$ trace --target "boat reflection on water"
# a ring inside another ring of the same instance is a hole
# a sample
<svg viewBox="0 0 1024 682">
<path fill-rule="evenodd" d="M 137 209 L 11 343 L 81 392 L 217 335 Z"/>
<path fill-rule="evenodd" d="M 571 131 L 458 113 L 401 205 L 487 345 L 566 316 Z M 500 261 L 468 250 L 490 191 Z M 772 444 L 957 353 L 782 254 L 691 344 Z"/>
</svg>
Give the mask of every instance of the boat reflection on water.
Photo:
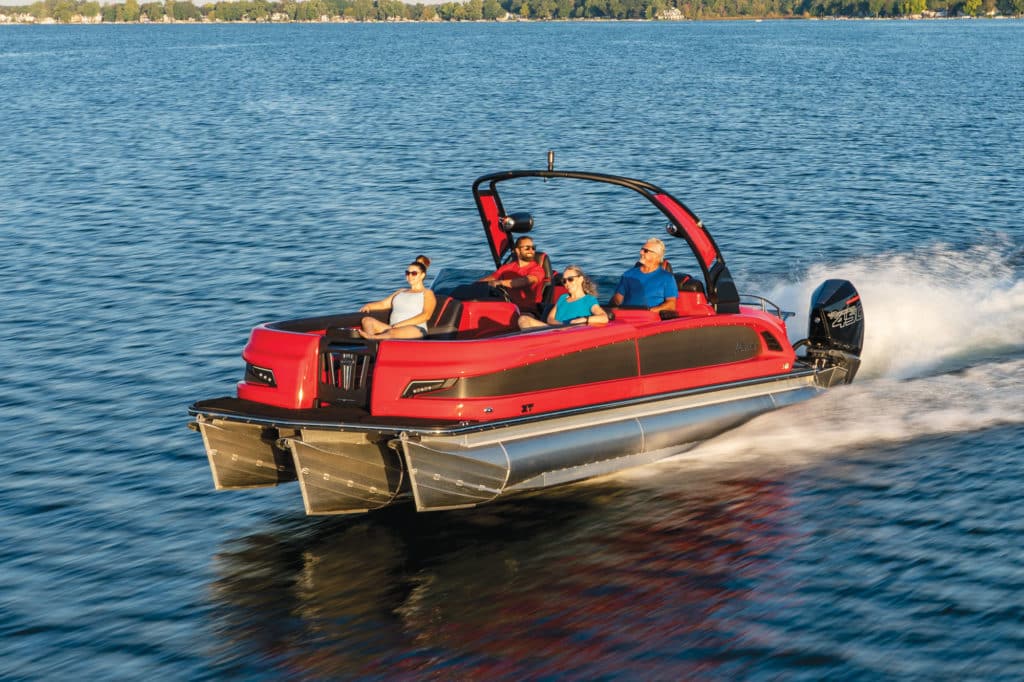
<svg viewBox="0 0 1024 682">
<path fill-rule="evenodd" d="M 605 482 L 517 498 L 483 510 L 423 515 L 399 508 L 356 519 L 327 519 L 311 527 L 302 517 L 281 522 L 268 534 L 251 536 L 224 550 L 217 558 L 213 597 L 220 620 L 217 659 L 235 673 L 320 677 L 336 675 L 383 676 L 436 674 L 466 678 L 556 675 L 591 678 L 621 673 L 659 675 L 731 670 L 728 651 L 758 645 L 750 621 L 768 617 L 779 601 L 773 585 L 781 558 L 791 550 L 785 487 L 776 481 L 747 479 L 716 483 L 705 481 L 672 492 L 629 489 Z M 259 665 L 259 670 L 238 670 L 238 665 Z M 767 592 L 772 603 L 759 603 Z"/>
</svg>

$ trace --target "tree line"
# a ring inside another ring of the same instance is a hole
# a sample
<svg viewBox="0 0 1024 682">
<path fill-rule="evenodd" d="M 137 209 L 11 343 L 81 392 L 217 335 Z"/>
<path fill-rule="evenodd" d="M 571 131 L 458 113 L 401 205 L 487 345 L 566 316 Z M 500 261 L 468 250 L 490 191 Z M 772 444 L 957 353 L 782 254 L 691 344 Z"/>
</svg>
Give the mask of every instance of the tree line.
<svg viewBox="0 0 1024 682">
<path fill-rule="evenodd" d="M 19 20 L 54 21 L 59 23 L 92 22 L 173 22 L 358 21 L 471 21 L 521 18 L 539 20 L 615 19 L 619 20 L 660 19 L 879 17 L 901 17 L 925 14 L 944 16 L 1024 15 L 1024 0 L 467 0 L 436 5 L 403 3 L 399 0 L 257 0 L 220 1 L 197 6 L 189 0 L 167 0 L 141 3 L 137 0 L 101 5 L 95 0 L 39 0 L 33 4 L 19 7 L 0 7 L 0 14 Z"/>
</svg>

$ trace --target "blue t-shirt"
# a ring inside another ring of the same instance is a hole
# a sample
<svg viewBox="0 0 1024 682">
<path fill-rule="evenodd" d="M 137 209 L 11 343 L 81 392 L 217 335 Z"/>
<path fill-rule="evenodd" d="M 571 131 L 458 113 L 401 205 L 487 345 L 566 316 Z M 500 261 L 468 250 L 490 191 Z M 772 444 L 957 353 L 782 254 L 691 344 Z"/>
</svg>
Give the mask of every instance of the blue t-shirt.
<svg viewBox="0 0 1024 682">
<path fill-rule="evenodd" d="M 572 302 L 568 301 L 568 294 L 563 294 L 558 300 L 556 304 L 556 312 L 555 317 L 557 321 L 563 324 L 567 324 L 571 320 L 577 318 L 582 318 L 591 315 L 592 306 L 599 305 L 598 301 L 593 295 L 586 294 L 576 301 Z"/>
<path fill-rule="evenodd" d="M 643 306 L 649 308 L 662 304 L 666 299 L 675 299 L 678 293 L 675 279 L 671 273 L 660 267 L 650 273 L 643 273 L 638 266 L 634 266 L 623 274 L 614 293 L 623 295 L 622 305 L 633 306 Z"/>
</svg>

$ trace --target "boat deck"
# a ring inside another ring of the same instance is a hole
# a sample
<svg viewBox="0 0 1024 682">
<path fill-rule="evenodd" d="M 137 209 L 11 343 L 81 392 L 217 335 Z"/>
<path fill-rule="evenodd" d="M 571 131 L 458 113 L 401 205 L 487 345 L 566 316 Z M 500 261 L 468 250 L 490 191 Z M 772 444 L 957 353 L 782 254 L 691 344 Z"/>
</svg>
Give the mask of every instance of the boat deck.
<svg viewBox="0 0 1024 682">
<path fill-rule="evenodd" d="M 341 430 L 347 427 L 368 430 L 378 429 L 386 431 L 417 430 L 444 430 L 459 426 L 464 426 L 465 422 L 450 420 L 421 419 L 409 417 L 375 417 L 365 409 L 353 406 L 331 406 L 303 409 L 292 409 L 273 406 L 253 401 L 227 396 L 195 402 L 189 409 L 191 415 L 201 414 L 237 422 L 266 425 L 294 427 L 314 427 Z"/>
</svg>

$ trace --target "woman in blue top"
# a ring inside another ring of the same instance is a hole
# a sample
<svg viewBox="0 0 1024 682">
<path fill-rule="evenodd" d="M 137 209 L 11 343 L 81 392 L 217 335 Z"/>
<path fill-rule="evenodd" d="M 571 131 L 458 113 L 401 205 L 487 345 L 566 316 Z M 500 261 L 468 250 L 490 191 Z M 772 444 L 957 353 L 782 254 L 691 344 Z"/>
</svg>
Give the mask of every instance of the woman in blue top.
<svg viewBox="0 0 1024 682">
<path fill-rule="evenodd" d="M 563 272 L 562 279 L 568 292 L 560 297 L 548 315 L 546 323 L 526 315 L 519 316 L 519 325 L 521 329 L 549 326 L 568 325 L 602 325 L 608 323 L 608 317 L 596 298 L 596 288 L 592 281 L 586 277 L 578 266 L 568 266 Z"/>
</svg>

